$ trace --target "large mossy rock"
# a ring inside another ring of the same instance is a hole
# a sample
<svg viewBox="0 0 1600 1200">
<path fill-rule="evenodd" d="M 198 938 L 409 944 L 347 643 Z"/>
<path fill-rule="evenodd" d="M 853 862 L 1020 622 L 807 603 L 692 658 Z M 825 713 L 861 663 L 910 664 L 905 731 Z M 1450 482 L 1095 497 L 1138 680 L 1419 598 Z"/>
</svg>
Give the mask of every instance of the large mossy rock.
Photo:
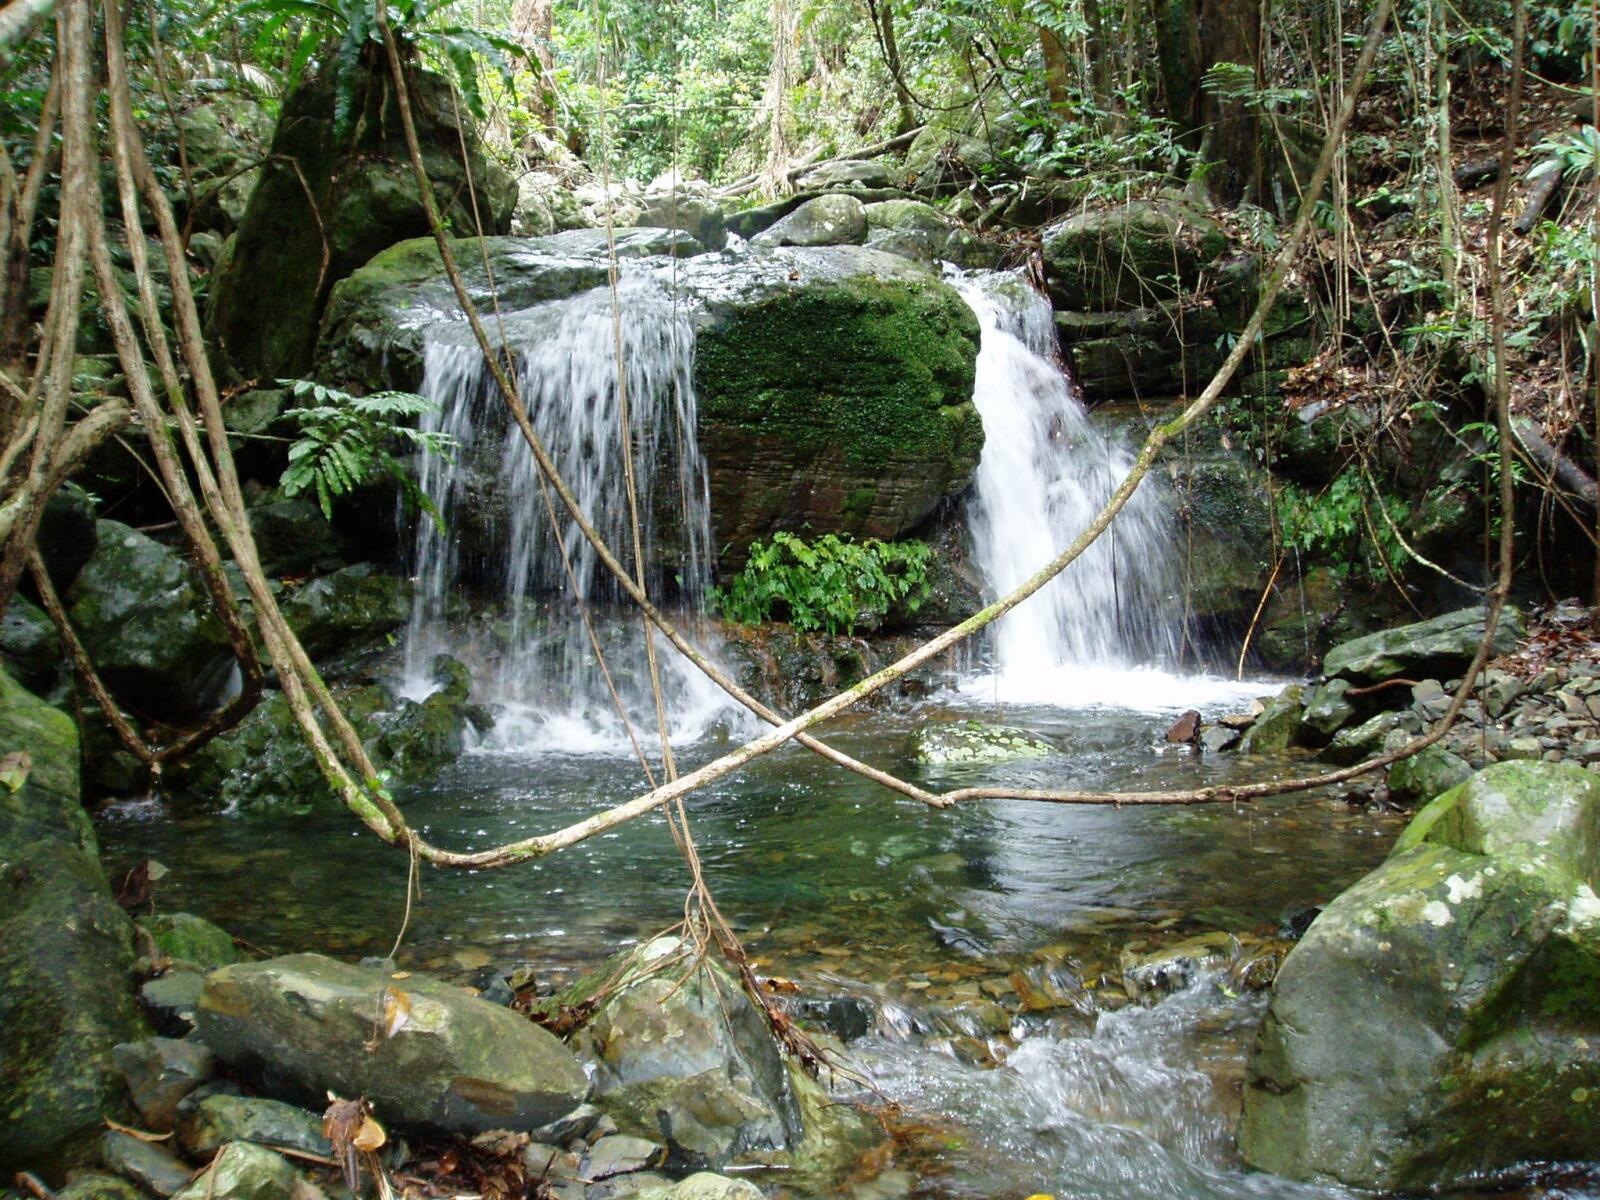
<svg viewBox="0 0 1600 1200">
<path fill-rule="evenodd" d="M 725 549 L 724 566 L 738 566 L 750 542 L 784 529 L 891 539 L 904 536 L 928 517 L 940 501 L 961 491 L 971 479 L 984 441 L 981 421 L 971 401 L 978 337 L 978 323 L 961 297 L 946 283 L 871 249 L 839 247 L 776 253 L 760 262 L 764 273 L 734 302 L 717 308 L 697 339 L 694 379 L 700 407 L 700 444 L 709 465 L 714 543 Z M 772 278 L 771 266 L 800 279 Z"/>
<path fill-rule="evenodd" d="M 94 834 L 79 800 L 77 732 L 70 717 L 47 706 L 0 672 L 0 757 L 25 751 L 32 765 L 20 788 L 0 787 L 0 1171 L 37 1169 L 51 1175 L 92 1153 L 103 1116 L 123 1109 L 121 1076 L 113 1060 L 112 1047 L 141 1033 L 132 998 L 133 926 L 112 898 L 98 859 Z"/>
<path fill-rule="evenodd" d="M 389 246 L 430 232 L 386 71 L 363 73 L 358 81 L 349 133 L 336 134 L 334 71 L 324 70 L 286 96 L 268 159 L 228 252 L 214 273 L 209 326 L 218 354 L 242 376 L 266 379 L 302 375 L 309 365 L 324 304 L 333 285 Z M 483 157 L 474 131 L 467 129 L 465 161 L 446 80 L 423 72 L 418 77 L 412 105 L 424 162 L 447 223 L 462 231 L 476 228 L 467 179 L 470 171 L 488 233 L 506 232 L 517 193 L 508 178 Z"/>
<path fill-rule="evenodd" d="M 378 570 L 370 563 L 351 565 L 296 589 L 281 601 L 282 613 L 307 651 L 314 658 L 381 638 L 404 625 L 411 613 L 411 586 L 407 580 Z M 312 518 L 321 517 L 313 511 Z"/>
<path fill-rule="evenodd" d="M 845 1146 L 859 1140 L 863 1131 L 853 1107 L 830 1104 L 817 1085 L 787 1064 L 763 1016 L 720 963 L 695 961 L 678 939 L 665 936 L 621 955 L 573 990 L 573 1000 L 604 986 L 609 990 L 593 1017 L 574 1040 L 579 1051 L 596 1062 L 596 1100 L 625 1131 L 665 1141 L 676 1166 L 715 1169 L 745 1154 L 759 1155 L 763 1161 L 785 1161 L 801 1173 L 826 1170 Z"/>
<path fill-rule="evenodd" d="M 1333 647 L 1324 658 L 1323 668 L 1326 676 L 1364 683 L 1374 683 L 1397 677 L 1447 679 L 1464 671 L 1475 655 L 1485 632 L 1485 609 L 1480 607 L 1459 610 L 1431 619 L 1367 635 Z M 1515 608 L 1509 606 L 1500 614 L 1491 649 L 1494 655 L 1508 653 L 1525 633 L 1521 615 Z"/>
<path fill-rule="evenodd" d="M 807 247 L 860 244 L 867 238 L 867 219 L 864 204 L 854 196 L 832 193 L 807 201 L 752 239 L 752 244 L 759 247 Z"/>
<path fill-rule="evenodd" d="M 1600 937 L 1600 778 L 1573 766 L 1515 762 L 1493 765 L 1433 801 L 1413 819 L 1387 862 L 1328 905 L 1284 962 L 1250 1067 L 1238 1143 L 1248 1163 L 1279 1174 L 1384 1191 L 1426 1189 L 1534 1159 L 1587 1159 L 1600 1142 Z"/>
<path fill-rule="evenodd" d="M 435 980 L 411 974 L 398 980 L 383 970 L 347 964 L 318 955 L 304 954 L 223 968 L 208 976 L 196 1015 L 199 1035 L 219 1058 L 276 1093 L 323 1105 L 327 1091 L 370 1099 L 380 1119 L 402 1127 L 469 1134 L 493 1129 L 529 1130 L 566 1114 L 586 1099 L 590 1083 L 575 1058 L 555 1037 L 517 1013 Z M 375 1015 L 386 1014 L 375 1039 Z"/>
<path fill-rule="evenodd" d="M 903 537 L 969 482 L 982 447 L 982 425 L 971 399 L 978 340 L 978 323 L 957 292 L 930 271 L 895 256 L 860 246 L 789 248 L 672 261 L 664 256 L 692 241 L 682 232 L 637 228 L 619 239 L 622 275 L 674 291 L 697 328 L 693 380 L 698 399 L 700 447 L 708 466 L 714 539 L 728 568 L 741 566 L 750 543 L 779 529 L 885 538 Z M 317 355 L 317 377 L 350 390 L 421 385 L 424 348 L 430 336 L 466 340 L 434 246 L 411 241 L 384 253 L 335 289 Z M 579 230 L 544 238 L 462 243 L 457 248 L 471 294 L 486 302 L 489 292 L 481 260 L 487 252 L 510 330 L 536 330 L 549 321 L 542 305 L 603 285 L 609 260 L 603 232 Z M 484 494 L 452 531 L 469 546 L 478 541 L 473 515 L 503 511 L 505 498 Z"/>
<path fill-rule="evenodd" d="M 135 711 L 161 716 L 192 714 L 210 707 L 231 675 L 233 660 L 226 636 L 195 574 L 186 561 L 168 547 L 119 522 L 104 520 L 97 523 L 97 545 L 65 599 L 71 620 L 93 662 L 117 698 Z"/>
<path fill-rule="evenodd" d="M 1227 241 L 1208 217 L 1174 201 L 1133 201 L 1117 207 L 1085 211 L 1047 228 L 1042 235 L 1047 282 L 1059 309 L 1093 313 L 1140 308 L 1175 299 L 1194 288 L 1202 268 L 1216 260 L 1227 249 Z"/>
<path fill-rule="evenodd" d="M 1019 728 L 974 720 L 959 721 L 929 721 L 918 727 L 910 737 L 909 748 L 912 761 L 925 766 L 952 766 L 985 765 L 1025 759 L 1049 757 L 1060 752 L 1057 747 Z"/>
</svg>

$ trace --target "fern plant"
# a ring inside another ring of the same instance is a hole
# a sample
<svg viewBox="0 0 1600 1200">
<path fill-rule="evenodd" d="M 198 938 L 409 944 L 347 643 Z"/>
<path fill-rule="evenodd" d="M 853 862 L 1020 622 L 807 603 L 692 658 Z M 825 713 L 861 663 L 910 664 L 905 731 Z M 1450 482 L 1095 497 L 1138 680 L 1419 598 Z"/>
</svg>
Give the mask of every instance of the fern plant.
<svg viewBox="0 0 1600 1200">
<path fill-rule="evenodd" d="M 792 534 L 778 531 L 770 543 L 754 542 L 743 571 L 712 595 L 725 620 L 752 625 L 783 616 L 799 630 L 849 634 L 863 618 L 883 617 L 897 602 L 913 613 L 932 592 L 927 570 L 932 550 L 921 541 L 883 542 L 872 538 L 858 544 L 846 536 L 826 534 L 810 543 Z"/>
<path fill-rule="evenodd" d="M 287 409 L 284 415 L 298 423 L 299 435 L 288 450 L 288 465 L 280 480 L 284 496 L 293 497 L 308 489 L 314 492 L 325 518 L 331 520 L 333 500 L 367 483 L 377 473 L 387 474 L 398 483 L 408 503 L 424 512 L 443 528 L 444 520 L 434 501 L 421 489 L 399 459 L 387 447 L 399 443 L 449 459 L 457 443 L 446 433 L 414 429 L 407 421 L 438 410 L 435 402 L 413 392 L 387 391 L 358 397 L 310 380 L 282 380 L 295 396 L 313 400 L 311 405 Z"/>
</svg>

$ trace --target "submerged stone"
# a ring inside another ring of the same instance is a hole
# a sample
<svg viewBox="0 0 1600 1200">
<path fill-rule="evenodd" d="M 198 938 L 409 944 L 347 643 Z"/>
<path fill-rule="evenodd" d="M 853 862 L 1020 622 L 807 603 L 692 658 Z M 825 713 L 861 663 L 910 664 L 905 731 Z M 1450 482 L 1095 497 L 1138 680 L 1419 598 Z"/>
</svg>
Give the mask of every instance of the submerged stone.
<svg viewBox="0 0 1600 1200">
<path fill-rule="evenodd" d="M 913 760 L 921 764 L 941 766 L 994 763 L 1059 754 L 1057 747 L 1019 728 L 968 720 L 960 722 L 927 722 L 912 733 L 910 749 Z"/>
<path fill-rule="evenodd" d="M 130 1095 L 147 1128 L 163 1132 L 172 1129 L 179 1103 L 213 1075 L 216 1061 L 208 1048 L 198 1041 L 157 1037 L 118 1045 L 113 1048 L 113 1060 L 123 1075 Z"/>
<path fill-rule="evenodd" d="M 1504 762 L 1481 771 L 1419 811 L 1386 863 L 1325 907 L 1283 964 L 1250 1066 L 1238 1144 L 1248 1163 L 1279 1174 L 1386 1191 L 1452 1186 L 1467 1177 L 1535 1159 L 1584 1159 L 1600 1141 L 1600 1058 L 1594 1053 L 1600 1015 L 1600 779 L 1576 767 Z"/>
<path fill-rule="evenodd" d="M 190 912 L 152 914 L 138 918 L 137 924 L 153 941 L 162 954 L 172 959 L 193 963 L 207 970 L 244 960 L 244 956 L 236 947 L 230 934 L 205 919 Z"/>
</svg>

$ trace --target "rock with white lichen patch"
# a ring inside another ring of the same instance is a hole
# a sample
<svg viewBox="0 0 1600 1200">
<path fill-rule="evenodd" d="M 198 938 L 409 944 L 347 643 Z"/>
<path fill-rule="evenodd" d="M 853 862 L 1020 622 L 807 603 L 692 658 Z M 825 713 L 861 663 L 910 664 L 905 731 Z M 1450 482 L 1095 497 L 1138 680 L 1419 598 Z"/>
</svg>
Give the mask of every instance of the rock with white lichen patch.
<svg viewBox="0 0 1600 1200">
<path fill-rule="evenodd" d="M 1284 1175 L 1385 1191 L 1437 1187 L 1532 1158 L 1588 1158 L 1600 1136 L 1600 778 L 1576 767 L 1509 761 L 1485 769 L 1428 804 L 1411 822 L 1388 861 L 1329 904 L 1285 961 L 1251 1063 L 1239 1136 L 1240 1150 L 1252 1165 Z"/>
</svg>

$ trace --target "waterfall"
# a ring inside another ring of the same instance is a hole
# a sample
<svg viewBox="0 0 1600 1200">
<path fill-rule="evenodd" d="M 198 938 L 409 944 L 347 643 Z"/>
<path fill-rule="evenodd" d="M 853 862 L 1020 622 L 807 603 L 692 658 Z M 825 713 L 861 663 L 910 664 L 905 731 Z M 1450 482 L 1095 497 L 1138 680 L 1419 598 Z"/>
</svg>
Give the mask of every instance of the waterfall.
<svg viewBox="0 0 1600 1200">
<path fill-rule="evenodd" d="M 459 324 L 434 330 L 425 349 L 422 392 L 439 406 L 426 425 L 457 440 L 453 457 L 423 456 L 419 483 L 440 509 L 445 523 L 416 519 L 413 563 L 417 585 L 407 641 L 408 688 L 426 693 L 428 663 L 443 648 L 452 591 L 468 578 L 504 597 L 504 619 L 489 653 L 479 655 L 479 687 L 501 711 L 489 745 L 509 749 L 613 750 L 625 745 L 625 734 L 574 602 L 556 531 L 570 560 L 578 597 L 593 615 L 607 661 L 636 732 L 647 748 L 657 739 L 638 615 L 617 606 L 624 595 L 552 491 L 558 521 L 552 527 L 532 453 L 508 414 L 479 348 Z M 622 354 L 648 588 L 654 597 L 674 596 L 690 611 L 697 611 L 710 578 L 710 531 L 707 473 L 696 443 L 696 405 L 692 384 L 693 332 L 687 316 L 654 279 L 626 278 L 619 287 Z M 632 534 L 624 477 L 616 328 L 610 289 L 602 288 L 505 316 L 504 343 L 532 422 L 588 519 L 625 564 L 632 564 Z M 695 740 L 726 711 L 726 696 L 658 638 L 673 740 Z"/>
<path fill-rule="evenodd" d="M 974 400 L 984 423 L 985 442 L 968 511 L 976 560 L 996 594 L 1008 594 L 1062 551 L 1089 523 L 1133 465 L 1135 455 L 1121 441 L 1096 428 L 1057 360 L 1050 304 L 1012 275 L 980 274 L 960 278 L 957 285 L 981 322 Z M 1180 561 L 1173 549 L 1175 533 L 1165 499 L 1148 485 L 1136 493 L 1110 528 L 1054 581 L 999 621 L 993 632 L 994 674 L 975 685 L 1005 699 L 1066 704 L 1136 695 L 1140 682 L 1128 678 L 1130 668 L 1176 666 L 1183 638 Z"/>
</svg>

